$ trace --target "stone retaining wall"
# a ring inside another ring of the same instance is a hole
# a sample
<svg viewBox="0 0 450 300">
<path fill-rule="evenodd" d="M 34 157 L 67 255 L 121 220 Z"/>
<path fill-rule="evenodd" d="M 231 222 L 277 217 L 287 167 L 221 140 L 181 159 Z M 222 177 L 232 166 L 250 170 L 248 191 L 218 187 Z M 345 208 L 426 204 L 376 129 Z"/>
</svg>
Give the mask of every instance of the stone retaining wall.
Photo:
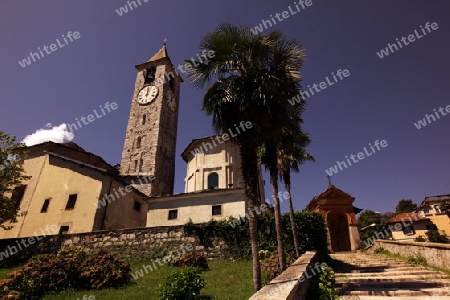
<svg viewBox="0 0 450 300">
<path fill-rule="evenodd" d="M 249 300 L 302 300 L 307 299 L 306 296 L 307 290 L 310 284 L 309 279 L 317 272 L 314 272 L 315 265 L 318 260 L 316 252 L 308 251 L 300 257 L 288 268 L 284 272 L 274 279 L 251 297 Z"/>
<path fill-rule="evenodd" d="M 34 237 L 35 242 L 26 247 L 22 246 L 22 240 L 28 241 L 28 238 L 5 239 L 0 240 L 0 252 L 10 249 L 15 252 L 14 248 L 21 251 L 11 256 L 6 257 L 0 255 L 0 263 L 20 258 L 24 260 L 35 254 L 48 254 L 55 253 L 65 246 L 77 246 L 89 251 L 101 249 L 104 249 L 122 258 L 156 258 L 164 256 L 170 252 L 180 248 L 180 244 L 192 244 L 195 251 L 204 251 L 209 258 L 213 258 L 224 257 L 222 249 L 227 246 L 220 240 L 216 240 L 212 248 L 205 250 L 203 246 L 199 246 L 195 238 L 185 236 L 183 232 L 183 226 L 168 226 L 166 227 L 161 227 L 139 228 L 109 231 L 102 231 L 74 234 L 52 235 L 40 237 L 39 240 Z"/>
<path fill-rule="evenodd" d="M 450 270 L 450 245 L 448 244 L 421 242 L 400 241 L 390 240 L 376 240 L 372 247 L 369 248 L 365 251 L 372 253 L 377 249 L 382 248 L 392 253 L 407 257 L 408 256 L 414 256 L 419 254 L 426 259 L 428 264 L 441 268 L 445 269 Z"/>
</svg>

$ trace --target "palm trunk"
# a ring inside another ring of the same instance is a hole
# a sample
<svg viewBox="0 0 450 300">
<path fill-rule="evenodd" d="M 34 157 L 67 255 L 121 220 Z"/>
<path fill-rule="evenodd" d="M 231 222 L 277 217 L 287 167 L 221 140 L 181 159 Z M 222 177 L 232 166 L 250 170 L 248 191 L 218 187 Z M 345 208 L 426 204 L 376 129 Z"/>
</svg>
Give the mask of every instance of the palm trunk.
<svg viewBox="0 0 450 300">
<path fill-rule="evenodd" d="M 252 253 L 253 281 L 254 292 L 257 292 L 261 287 L 261 270 L 259 258 L 258 233 L 257 222 L 258 215 L 254 213 L 254 208 L 259 205 L 257 188 L 258 189 L 258 174 L 257 170 L 258 166 L 256 148 L 251 138 L 243 143 L 240 143 L 241 165 L 242 173 L 245 186 L 245 193 L 248 204 L 249 230 Z"/>
<path fill-rule="evenodd" d="M 292 230 L 293 238 L 294 243 L 295 251 L 297 258 L 300 256 L 299 248 L 298 243 L 298 237 L 296 231 L 294 214 L 294 210 L 291 195 L 291 185 L 285 181 L 285 188 L 288 196 L 289 205 L 289 209 L 290 221 Z"/>
<path fill-rule="evenodd" d="M 278 188 L 278 170 L 276 166 L 270 168 L 270 174 L 274 204 L 275 224 L 277 239 L 278 253 L 280 269 L 283 272 L 286 268 L 286 260 L 283 243 L 282 220 L 281 216 L 281 212 L 278 194 L 279 189 Z"/>
</svg>

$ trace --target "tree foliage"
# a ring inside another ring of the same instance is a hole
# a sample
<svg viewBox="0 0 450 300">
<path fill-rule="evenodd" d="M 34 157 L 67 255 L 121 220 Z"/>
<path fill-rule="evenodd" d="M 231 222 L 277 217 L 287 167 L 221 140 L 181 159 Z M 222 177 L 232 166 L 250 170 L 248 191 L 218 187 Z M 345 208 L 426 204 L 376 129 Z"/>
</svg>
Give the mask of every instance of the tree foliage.
<svg viewBox="0 0 450 300">
<path fill-rule="evenodd" d="M 396 207 L 396 212 L 397 214 L 405 212 L 412 212 L 417 208 L 417 204 L 415 203 L 410 199 L 403 199 L 399 201 Z"/>
<path fill-rule="evenodd" d="M 364 210 L 360 215 L 358 219 L 358 227 L 360 231 L 360 237 L 361 241 L 367 240 L 375 234 L 375 233 L 383 231 L 385 226 L 387 222 L 382 216 L 382 215 L 378 213 L 371 210 Z M 375 227 L 370 225 L 375 224 Z"/>
<path fill-rule="evenodd" d="M 0 229 L 9 230 L 13 227 L 10 225 L 6 225 L 7 222 L 12 223 L 16 223 L 19 216 L 19 207 L 14 199 L 9 195 L 14 194 L 14 188 L 21 184 L 25 180 L 30 178 L 29 176 L 25 176 L 23 165 L 25 156 L 24 149 L 25 145 L 21 143 L 16 143 L 16 137 L 8 134 L 0 130 Z"/>
</svg>

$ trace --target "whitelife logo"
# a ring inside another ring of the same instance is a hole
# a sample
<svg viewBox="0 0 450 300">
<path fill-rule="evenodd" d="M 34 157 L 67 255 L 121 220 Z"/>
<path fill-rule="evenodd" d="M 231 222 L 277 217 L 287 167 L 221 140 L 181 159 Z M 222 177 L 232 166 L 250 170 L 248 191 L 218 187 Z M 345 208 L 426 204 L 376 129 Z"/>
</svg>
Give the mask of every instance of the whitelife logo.
<svg viewBox="0 0 450 300">
<path fill-rule="evenodd" d="M 270 16 L 270 20 L 266 20 L 262 19 L 260 24 L 256 26 L 253 27 L 255 28 L 250 28 L 250 31 L 254 34 L 262 33 L 264 30 L 269 28 L 277 24 L 277 22 L 275 18 L 280 22 L 304 10 L 308 7 L 312 5 L 312 0 L 308 0 L 304 1 L 303 0 L 299 0 L 298 3 L 294 1 L 294 5 L 296 9 L 297 10 L 293 9 L 290 5 L 288 7 L 289 11 L 284 11 L 281 13 L 275 13 L 275 17 L 273 17 L 272 13 Z"/>
<path fill-rule="evenodd" d="M 427 31 L 430 33 L 431 29 L 436 30 L 439 28 L 437 23 L 435 22 L 432 23 L 428 22 L 424 25 L 427 30 L 426 32 L 422 25 L 420 25 L 423 35 L 421 35 L 416 31 L 418 30 L 414 30 L 414 34 L 410 34 L 407 38 L 403 36 L 400 40 L 397 37 L 396 39 L 398 46 L 394 43 L 392 44 L 388 43 L 386 48 L 383 49 L 376 53 L 380 58 L 381 59 L 387 56 L 391 53 L 394 53 L 394 51 L 398 51 L 399 49 L 398 47 L 402 48 L 402 42 L 404 46 L 408 45 L 413 42 L 423 37 L 427 35 Z M 408 41 L 405 40 L 407 39 Z"/>
<path fill-rule="evenodd" d="M 43 50 L 48 55 L 69 44 L 70 43 L 66 40 L 69 39 L 71 43 L 72 42 L 77 39 L 81 37 L 80 33 L 77 31 L 73 32 L 69 31 L 66 36 L 62 35 L 65 44 L 61 43 L 61 42 L 58 37 L 56 40 L 57 44 L 52 44 L 48 47 L 49 46 L 44 45 L 42 50 L 39 46 L 38 48 L 38 52 L 40 53 L 36 53 L 30 52 L 29 56 L 21 61 L 18 62 L 21 67 L 24 68 L 37 60 L 39 60 L 44 57 L 44 55 Z"/>
<path fill-rule="evenodd" d="M 431 122 L 435 122 L 438 119 L 440 119 L 440 117 L 436 109 L 433 109 L 435 116 L 433 114 L 427 115 L 429 114 L 425 114 L 425 118 L 422 119 L 415 123 L 414 124 L 417 129 L 421 129 L 423 127 L 427 126 L 427 120 L 429 125 Z M 438 111 L 440 112 L 442 116 L 446 116 L 449 112 L 450 114 L 450 105 L 447 105 L 445 108 L 445 113 L 443 107 L 439 107 Z"/>
<path fill-rule="evenodd" d="M 356 156 L 352 154 L 351 153 L 350 158 L 349 160 L 348 156 L 345 156 L 348 166 L 352 166 L 350 159 L 351 159 L 354 164 L 362 160 L 367 156 L 370 156 L 376 153 L 374 146 L 379 151 L 381 150 L 380 146 L 383 148 L 387 147 L 388 145 L 386 140 L 381 140 L 383 141 L 376 140 L 373 147 L 371 143 L 369 143 L 370 148 L 373 152 L 367 151 L 366 147 L 363 148 L 364 152 L 359 152 Z M 343 170 L 342 166 L 346 167 L 347 169 L 347 165 L 344 160 L 343 162 L 337 161 L 337 164 L 334 166 L 324 171 L 329 175 L 327 176 L 332 176 L 334 172 L 335 175 L 339 172 L 338 168 L 338 166 L 341 171 Z"/>
</svg>

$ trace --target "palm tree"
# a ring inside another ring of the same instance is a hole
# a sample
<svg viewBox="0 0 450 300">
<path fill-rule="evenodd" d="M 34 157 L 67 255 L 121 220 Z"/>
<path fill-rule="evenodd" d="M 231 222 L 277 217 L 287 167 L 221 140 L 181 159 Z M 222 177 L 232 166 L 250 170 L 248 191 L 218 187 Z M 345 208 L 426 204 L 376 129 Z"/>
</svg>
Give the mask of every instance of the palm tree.
<svg viewBox="0 0 450 300">
<path fill-rule="evenodd" d="M 210 84 L 204 96 L 202 107 L 206 113 L 213 116 L 213 127 L 216 133 L 220 134 L 242 122 L 249 122 L 253 123 L 253 129 L 242 132 L 232 139 L 239 147 L 241 158 L 241 165 L 250 219 L 249 224 L 253 263 L 253 280 L 255 293 L 261 286 L 261 277 L 258 248 L 257 215 L 253 213 L 255 206 L 260 205 L 258 197 L 258 162 L 257 149 L 262 145 L 265 135 L 272 130 L 275 125 L 273 114 L 289 116 L 296 112 L 296 106 L 291 106 L 288 101 L 292 97 L 300 79 L 299 69 L 303 60 L 303 52 L 296 40 L 287 40 L 279 33 L 273 32 L 266 36 L 253 34 L 248 28 L 226 24 L 222 24 L 213 32 L 206 34 L 200 42 L 200 49 L 208 51 L 214 51 L 214 56 L 205 62 L 185 60 L 188 78 L 198 89 Z M 280 111 L 273 111 L 274 106 Z"/>
<path fill-rule="evenodd" d="M 278 160 L 279 158 L 278 150 L 288 146 L 281 141 L 296 139 L 295 134 L 300 134 L 301 123 L 304 121 L 298 115 L 294 118 L 287 116 L 277 114 L 274 118 L 277 124 L 271 132 L 264 135 L 263 140 L 264 146 L 262 152 L 261 160 L 269 171 L 270 175 L 270 182 L 272 186 L 272 193 L 274 201 L 274 209 L 275 225 L 277 237 L 278 253 L 280 272 L 286 269 L 286 258 L 283 243 L 282 221 L 280 204 L 278 180 L 279 172 Z M 303 106 L 297 108 L 303 110 Z"/>
<path fill-rule="evenodd" d="M 278 151 L 278 167 L 280 179 L 284 182 L 285 188 L 287 195 L 289 206 L 289 211 L 290 221 L 294 244 L 295 252 L 297 257 L 301 256 L 300 255 L 298 238 L 295 226 L 294 211 L 291 193 L 291 171 L 298 172 L 300 171 L 299 165 L 300 165 L 307 161 L 315 161 L 314 157 L 305 151 L 306 146 L 312 141 L 309 135 L 305 133 L 301 133 L 298 137 L 300 138 L 299 144 L 291 143 L 292 148 L 291 149 L 286 145 Z"/>
</svg>

